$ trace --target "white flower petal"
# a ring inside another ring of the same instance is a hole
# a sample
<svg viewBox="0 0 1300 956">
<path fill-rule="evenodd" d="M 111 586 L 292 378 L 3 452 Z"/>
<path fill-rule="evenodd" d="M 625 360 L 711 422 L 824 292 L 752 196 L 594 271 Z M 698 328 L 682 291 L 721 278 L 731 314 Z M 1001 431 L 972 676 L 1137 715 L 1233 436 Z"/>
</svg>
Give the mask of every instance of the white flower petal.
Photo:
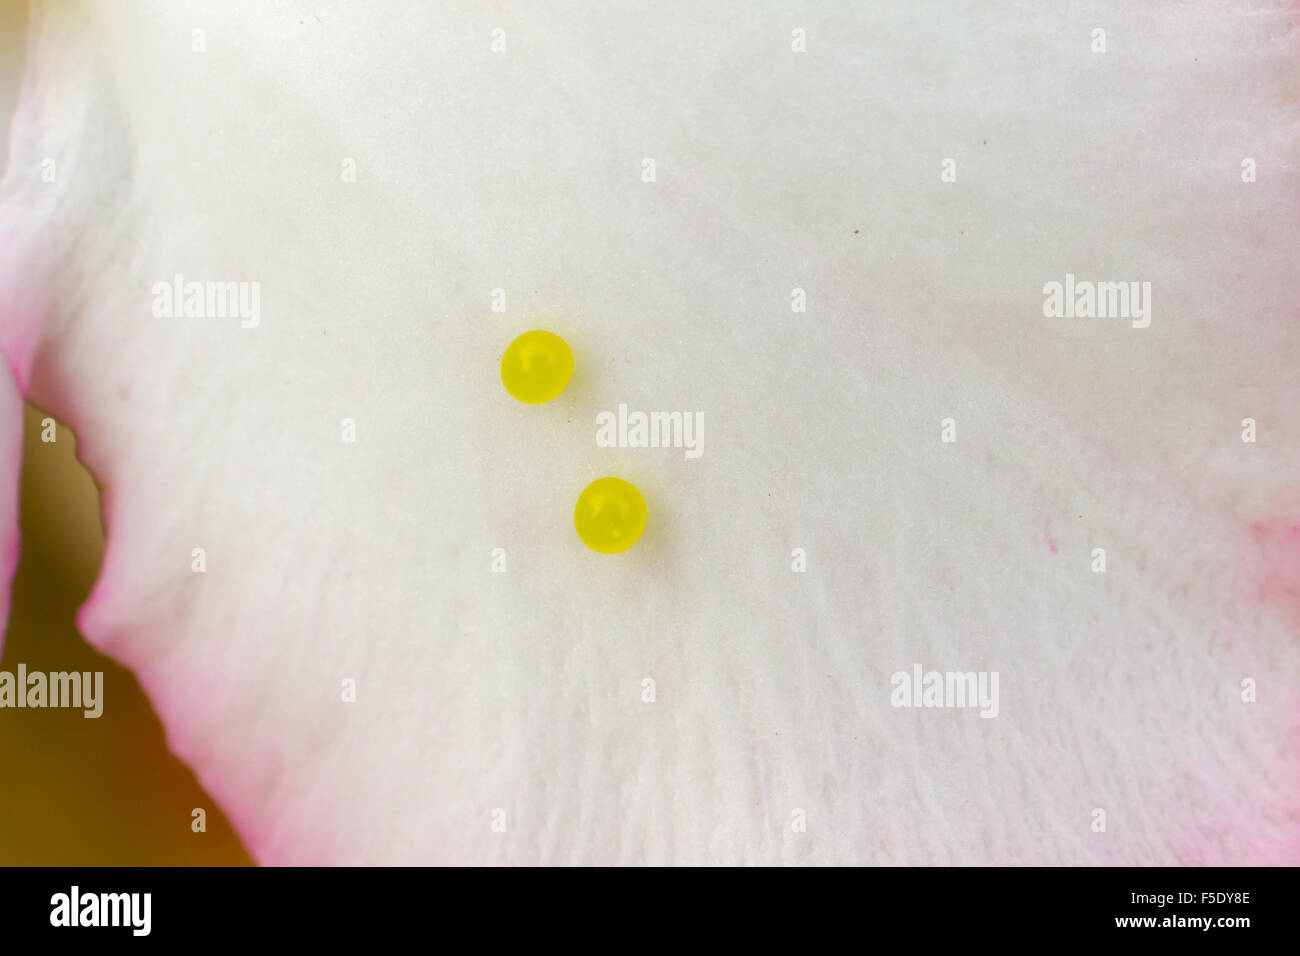
<svg viewBox="0 0 1300 956">
<path fill-rule="evenodd" d="M 1296 24 L 1293 14 L 1245 3 L 1096 4 L 1085 16 L 1007 5 L 914 4 L 820 9 L 804 24 L 782 4 L 300 4 L 158 3 L 42 7 L 4 195 L 2 301 L 38 303 L 3 317 L 5 350 L 40 402 L 71 422 L 104 493 L 108 545 L 101 578 L 80 622 L 90 640 L 138 672 L 180 753 L 225 807 L 256 857 L 265 863 L 416 862 L 1295 862 L 1296 593 L 1300 564 L 1286 530 L 1295 513 Z M 645 538 L 613 559 L 586 550 L 570 524 L 577 492 L 605 473 L 633 480 L 651 509 Z M 514 403 L 496 377 L 501 349 L 534 326 L 565 336 L 578 360 L 570 389 L 547 406 Z M 999 717 L 891 707 L 891 675 L 913 667 L 1001 674 Z M 1040 289 L 1065 276 L 1153 283 L 1153 321 L 1044 319 Z M 595 447 L 595 415 L 618 408 L 705 413 L 704 451 Z M 257 318 L 153 315 L 154 288 L 185 280 L 260 284 Z M 1246 447 L 1236 429 L 1248 416 L 1270 437 Z M 1257 704 L 1238 700 L 1243 677 L 1262 682 Z M 1108 550 L 1107 573 L 1089 570 L 1092 548 Z M 1107 53 L 1089 50 L 1096 25 L 1109 31 Z M 1258 160 L 1258 182 L 1240 181 L 1243 158 Z M 791 549 L 807 550 L 808 572 L 791 572 Z M 1090 829 L 1094 808 L 1109 813 L 1108 834 Z M 58 181 L 40 182 L 43 158 L 56 159 Z M 940 421 L 952 417 L 959 440 L 940 442 Z"/>
</svg>

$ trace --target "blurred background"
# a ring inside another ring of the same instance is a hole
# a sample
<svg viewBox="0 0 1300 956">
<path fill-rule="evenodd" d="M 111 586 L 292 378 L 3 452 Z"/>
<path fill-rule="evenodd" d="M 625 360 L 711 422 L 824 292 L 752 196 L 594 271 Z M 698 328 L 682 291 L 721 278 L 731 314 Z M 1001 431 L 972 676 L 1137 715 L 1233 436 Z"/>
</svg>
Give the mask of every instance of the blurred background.
<svg viewBox="0 0 1300 956">
<path fill-rule="evenodd" d="M 105 708 L 100 719 L 86 719 L 80 709 L 0 709 L 0 866 L 249 865 L 253 864 L 221 812 L 185 765 L 167 751 L 162 727 L 132 674 L 91 649 L 76 631 L 76 611 L 90 592 L 99 568 L 104 543 L 95 481 L 77 460 L 74 434 L 60 423 L 53 443 L 41 441 L 43 412 L 28 405 L 25 414 L 24 454 L 21 487 L 21 556 L 14 583 L 12 608 L 0 669 L 14 673 L 21 662 L 31 671 L 103 671 Z M 9 122 L 21 82 L 27 13 L 26 0 L 0 0 L 0 156 L 7 156 Z M 206 832 L 192 832 L 193 809 L 206 810 Z"/>
<path fill-rule="evenodd" d="M 75 616 L 97 577 L 104 542 L 95 483 L 76 458 L 73 433 L 59 424 L 54 443 L 41 442 L 43 413 L 28 405 L 25 414 L 24 458 L 21 487 L 21 556 L 14 585 L 12 610 L 0 668 L 14 673 L 20 661 L 31 671 L 103 671 L 103 714 L 97 719 L 86 719 L 79 708 L 0 709 L 0 865 L 248 865 L 252 863 L 221 812 L 184 764 L 167 751 L 161 725 L 131 673 L 95 652 L 76 631 Z M 191 828 L 193 809 L 206 810 L 206 832 L 194 833 Z"/>
</svg>

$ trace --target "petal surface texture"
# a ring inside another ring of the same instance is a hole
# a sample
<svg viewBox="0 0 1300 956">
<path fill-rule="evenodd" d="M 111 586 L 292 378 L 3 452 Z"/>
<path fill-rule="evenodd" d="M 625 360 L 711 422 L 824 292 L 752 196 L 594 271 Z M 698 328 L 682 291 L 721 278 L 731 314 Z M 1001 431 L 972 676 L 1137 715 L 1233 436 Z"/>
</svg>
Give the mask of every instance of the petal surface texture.
<svg viewBox="0 0 1300 956">
<path fill-rule="evenodd" d="M 0 421 L 17 427 L 19 394 L 68 421 L 103 492 L 107 555 L 79 622 L 90 642 L 135 671 L 186 759 L 262 863 L 1300 863 L 1300 679 L 1300 335 L 1295 268 L 1300 259 L 1300 18 L 1293 3 L 1099 1 L 1083 12 L 993 1 L 790 7 L 787 3 L 376 3 L 146 2 L 36 4 L 0 210 L 0 331 L 11 375 L 0 387 Z M 573 534 L 575 496 L 600 475 L 620 475 L 640 488 L 653 518 L 636 547 L 612 561 Z M 505 345 L 526 328 L 556 329 L 572 347 L 578 372 L 557 400 L 529 408 L 507 395 L 498 370 Z M 1047 284 L 1080 281 L 1150 284 L 1143 317 L 1046 317 Z M 696 449 L 596 443 L 598 414 L 700 412 Z M 999 676 L 995 708 L 894 706 L 914 669 Z M 0 527 L 13 528 L 13 458 L 0 461 Z"/>
</svg>

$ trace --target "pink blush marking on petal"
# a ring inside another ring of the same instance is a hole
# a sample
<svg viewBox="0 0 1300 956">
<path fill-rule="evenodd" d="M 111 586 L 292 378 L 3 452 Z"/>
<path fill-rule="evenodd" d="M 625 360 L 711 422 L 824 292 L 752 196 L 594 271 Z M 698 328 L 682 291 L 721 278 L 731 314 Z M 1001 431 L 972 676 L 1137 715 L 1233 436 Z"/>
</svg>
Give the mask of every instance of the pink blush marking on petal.
<svg viewBox="0 0 1300 956">
<path fill-rule="evenodd" d="M 1300 631 L 1300 520 L 1290 519 L 1282 521 L 1252 523 L 1248 530 L 1259 563 L 1254 578 L 1256 600 L 1274 607 L 1289 618 Z"/>
<path fill-rule="evenodd" d="M 18 254 L 12 234 L 16 231 L 7 217 L 0 216 L 0 347 L 20 395 L 25 397 L 29 389 L 31 372 L 41 337 L 40 333 L 49 305 L 38 270 L 33 270 L 32 264 Z"/>
</svg>

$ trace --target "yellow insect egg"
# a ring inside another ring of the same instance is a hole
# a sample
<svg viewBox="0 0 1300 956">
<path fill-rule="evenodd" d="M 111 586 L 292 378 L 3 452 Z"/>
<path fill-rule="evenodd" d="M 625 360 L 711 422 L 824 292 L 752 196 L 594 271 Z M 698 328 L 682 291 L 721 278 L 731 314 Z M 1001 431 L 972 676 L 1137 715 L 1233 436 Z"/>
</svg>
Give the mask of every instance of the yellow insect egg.
<svg viewBox="0 0 1300 956">
<path fill-rule="evenodd" d="M 574 357 L 567 343 L 555 333 L 542 330 L 534 330 L 522 334 L 511 342 L 502 357 L 500 373 L 503 384 L 508 392 L 519 401 L 530 404 L 540 404 L 548 402 L 560 395 L 568 385 L 574 370 Z"/>
<path fill-rule="evenodd" d="M 643 497 L 635 486 L 619 478 L 605 477 L 592 482 L 580 494 L 575 508 L 574 521 L 578 537 L 593 551 L 608 554 L 620 553 L 632 547 L 643 533 L 647 519 L 647 509 Z"/>
</svg>

